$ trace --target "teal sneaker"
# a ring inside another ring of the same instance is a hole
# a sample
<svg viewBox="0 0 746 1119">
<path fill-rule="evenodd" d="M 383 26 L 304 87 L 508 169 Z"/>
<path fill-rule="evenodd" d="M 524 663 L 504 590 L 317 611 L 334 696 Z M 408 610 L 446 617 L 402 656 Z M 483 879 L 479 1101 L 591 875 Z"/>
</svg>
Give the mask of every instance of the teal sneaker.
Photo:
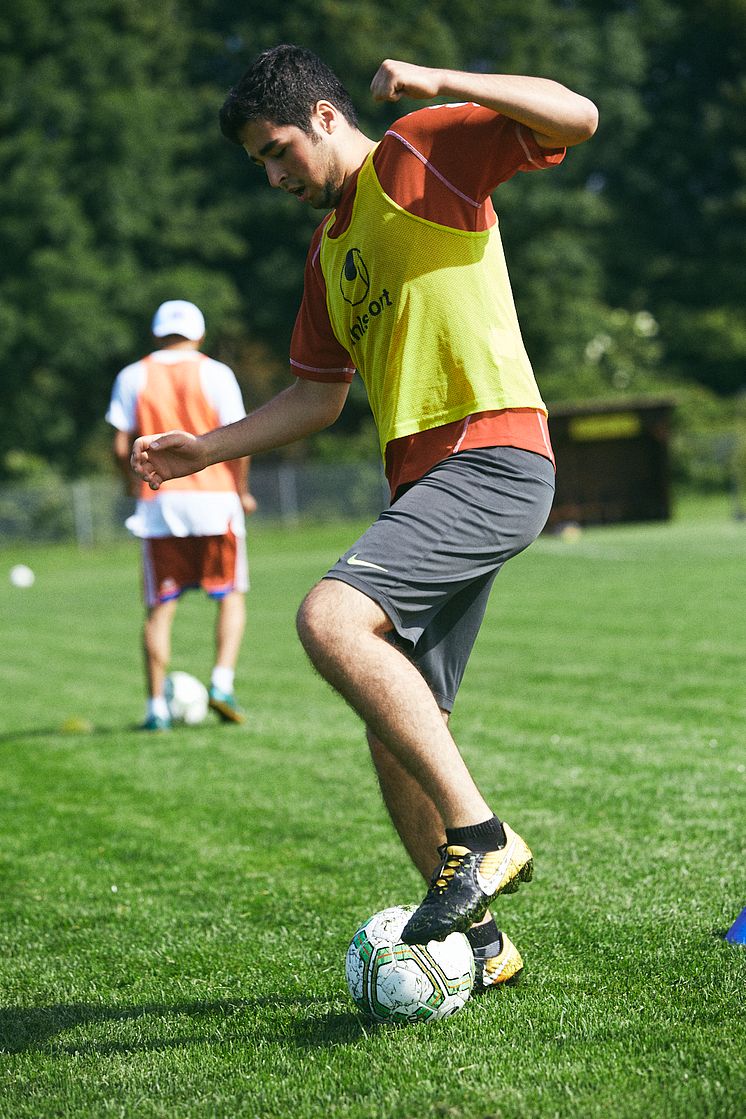
<svg viewBox="0 0 746 1119">
<path fill-rule="evenodd" d="M 224 692 L 213 685 L 209 690 L 209 707 L 216 712 L 224 722 L 244 723 L 246 715 L 238 705 L 233 694 Z"/>
<path fill-rule="evenodd" d="M 151 715 L 139 726 L 139 730 L 152 732 L 167 731 L 171 729 L 171 722 L 170 718 L 156 715 Z"/>
</svg>

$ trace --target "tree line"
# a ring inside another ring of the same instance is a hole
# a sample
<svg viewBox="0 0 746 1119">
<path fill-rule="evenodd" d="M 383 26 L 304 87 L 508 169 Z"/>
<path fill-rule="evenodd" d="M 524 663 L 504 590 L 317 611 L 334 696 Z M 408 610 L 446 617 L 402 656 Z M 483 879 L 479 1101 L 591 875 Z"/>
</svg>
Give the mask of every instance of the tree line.
<svg viewBox="0 0 746 1119">
<path fill-rule="evenodd" d="M 266 186 L 264 176 L 218 133 L 217 112 L 226 92 L 258 50 L 281 41 L 298 42 L 318 52 L 340 75 L 357 103 L 364 132 L 375 137 L 415 103 L 378 106 L 369 97 L 369 81 L 384 56 L 469 70 L 538 74 L 556 78 L 592 98 L 601 108 L 600 131 L 553 172 L 515 177 L 495 197 L 524 336 L 546 400 L 559 401 L 677 392 L 707 412 L 734 398 L 746 386 L 746 205 L 746 7 L 738 0 L 501 0 L 490 5 L 474 0 L 314 0 L 246 0 L 163 0 L 20 0 L 0 13 L 0 256 L 0 479 L 48 468 L 72 477 L 101 467 L 110 435 L 102 418 L 116 371 L 148 350 L 150 315 L 167 298 L 191 298 L 207 315 L 209 352 L 234 366 L 250 407 L 287 382 L 287 349 L 300 295 L 306 247 L 319 216 Z M 356 392 L 338 428 L 348 435 L 366 421 L 366 401 Z"/>
</svg>

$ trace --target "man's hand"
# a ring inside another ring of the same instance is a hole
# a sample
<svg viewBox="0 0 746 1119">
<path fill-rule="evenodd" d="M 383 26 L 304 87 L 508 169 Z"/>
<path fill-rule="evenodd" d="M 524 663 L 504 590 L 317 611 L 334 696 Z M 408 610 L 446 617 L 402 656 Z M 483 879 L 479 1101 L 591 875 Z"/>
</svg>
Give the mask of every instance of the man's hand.
<svg viewBox="0 0 746 1119">
<path fill-rule="evenodd" d="M 590 100 L 549 79 L 518 75 L 483 74 L 425 67 L 388 59 L 381 64 L 371 84 L 372 97 L 380 101 L 397 101 L 403 96 L 419 99 L 446 98 L 464 102 L 474 102 L 512 119 L 530 129 L 540 147 L 550 149 L 567 147 L 582 143 L 594 135 L 598 122 L 598 110 Z"/>
<path fill-rule="evenodd" d="M 399 61 L 387 59 L 381 65 L 371 83 L 371 89 L 374 99 L 378 101 L 397 101 L 403 96 L 419 99 L 429 99 L 437 96 L 440 92 L 442 71 Z"/>
<path fill-rule="evenodd" d="M 250 516 L 255 513 L 258 507 L 258 504 L 254 496 L 249 492 L 240 495 L 241 504 L 245 515 Z"/>
<path fill-rule="evenodd" d="M 154 490 L 158 489 L 163 482 L 173 478 L 186 476 L 197 472 L 209 465 L 209 461 L 203 451 L 199 437 L 183 431 L 170 431 L 170 432 L 138 437 L 133 445 L 130 461 L 131 469 Z"/>
</svg>

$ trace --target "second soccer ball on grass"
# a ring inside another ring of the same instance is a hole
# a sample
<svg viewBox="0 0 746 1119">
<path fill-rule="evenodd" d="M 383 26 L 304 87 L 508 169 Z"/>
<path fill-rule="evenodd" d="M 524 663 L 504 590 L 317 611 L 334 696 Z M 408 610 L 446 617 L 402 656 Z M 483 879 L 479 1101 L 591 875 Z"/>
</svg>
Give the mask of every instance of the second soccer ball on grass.
<svg viewBox="0 0 746 1119">
<path fill-rule="evenodd" d="M 195 677 L 183 671 L 176 671 L 169 674 L 165 682 L 165 696 L 171 718 L 174 723 L 182 723 L 188 725 L 196 725 L 203 722 L 207 716 L 209 701 L 207 688 Z"/>
</svg>

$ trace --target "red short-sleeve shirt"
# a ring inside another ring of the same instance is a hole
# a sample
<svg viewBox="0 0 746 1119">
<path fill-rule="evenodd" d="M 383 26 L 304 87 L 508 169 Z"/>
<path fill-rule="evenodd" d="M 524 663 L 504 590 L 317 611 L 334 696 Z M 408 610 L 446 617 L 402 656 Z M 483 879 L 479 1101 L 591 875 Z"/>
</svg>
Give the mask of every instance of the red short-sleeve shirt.
<svg viewBox="0 0 746 1119">
<path fill-rule="evenodd" d="M 519 171 L 539 170 L 563 161 L 565 149 L 540 149 L 530 130 L 512 120 L 473 103 L 424 108 L 400 119 L 388 130 L 372 156 L 381 187 L 399 206 L 422 218 L 457 229 L 479 231 L 490 227 L 496 220 L 489 193 Z M 554 462 L 545 415 L 533 409 L 513 409 L 479 414 L 392 441 L 386 448 L 386 472 L 393 495 L 399 486 L 422 476 L 432 465 L 456 451 L 473 447 L 508 445 L 536 452 Z M 293 374 L 321 382 L 351 381 L 354 374 L 353 360 L 334 335 L 327 310 L 325 282 L 318 257 L 327 215 L 314 234 L 306 261 L 303 298 L 294 327 L 290 356 Z M 335 212 L 334 237 L 342 233 L 349 222 L 356 189 L 356 175 L 349 182 Z"/>
</svg>

